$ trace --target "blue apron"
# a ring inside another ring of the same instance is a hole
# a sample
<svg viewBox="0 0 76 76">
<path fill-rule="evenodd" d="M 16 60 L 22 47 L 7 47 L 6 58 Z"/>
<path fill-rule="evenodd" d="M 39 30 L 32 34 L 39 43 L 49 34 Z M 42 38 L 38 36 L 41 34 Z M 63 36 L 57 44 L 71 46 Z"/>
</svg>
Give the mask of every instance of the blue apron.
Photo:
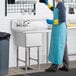
<svg viewBox="0 0 76 76">
<path fill-rule="evenodd" d="M 58 25 L 54 25 L 54 23 L 52 27 L 51 38 L 50 47 L 48 59 L 49 61 L 55 64 L 62 64 L 63 60 L 64 50 L 67 37 L 67 30 L 65 22 L 62 23 Z M 59 11 L 56 7 L 54 10 L 54 19 L 58 19 L 59 17 Z"/>
</svg>

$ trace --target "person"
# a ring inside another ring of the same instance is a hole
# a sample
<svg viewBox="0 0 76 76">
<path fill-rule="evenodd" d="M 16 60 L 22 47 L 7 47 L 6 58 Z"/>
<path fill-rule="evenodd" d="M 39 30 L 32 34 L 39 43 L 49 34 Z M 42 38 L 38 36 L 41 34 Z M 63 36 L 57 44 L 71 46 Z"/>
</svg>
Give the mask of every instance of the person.
<svg viewBox="0 0 76 76">
<path fill-rule="evenodd" d="M 67 53 L 67 33 L 66 18 L 66 11 L 63 0 L 56 0 L 57 4 L 57 6 L 55 8 L 51 6 L 48 2 L 48 0 L 44 0 L 43 2 L 47 5 L 49 9 L 53 11 L 54 15 L 54 19 L 52 20 L 48 19 L 46 20 L 48 24 L 53 24 L 52 27 L 51 37 L 50 48 L 48 59 L 52 64 L 48 69 L 45 69 L 46 72 L 56 72 L 58 69 L 62 71 L 67 71 L 68 73 L 69 69 L 69 61 Z M 60 68 L 57 67 L 60 65 L 62 64 L 64 65 Z"/>
</svg>

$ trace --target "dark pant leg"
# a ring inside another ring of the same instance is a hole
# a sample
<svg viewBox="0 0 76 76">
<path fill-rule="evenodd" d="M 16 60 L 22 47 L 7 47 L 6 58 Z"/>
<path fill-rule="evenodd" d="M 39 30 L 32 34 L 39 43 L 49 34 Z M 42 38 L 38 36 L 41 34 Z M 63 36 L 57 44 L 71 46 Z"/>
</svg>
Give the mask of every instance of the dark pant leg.
<svg viewBox="0 0 76 76">
<path fill-rule="evenodd" d="M 67 43 L 65 46 L 64 53 L 63 61 L 63 65 L 64 67 L 69 68 L 69 61 L 68 54 L 67 49 L 68 51 L 67 47 Z"/>
</svg>

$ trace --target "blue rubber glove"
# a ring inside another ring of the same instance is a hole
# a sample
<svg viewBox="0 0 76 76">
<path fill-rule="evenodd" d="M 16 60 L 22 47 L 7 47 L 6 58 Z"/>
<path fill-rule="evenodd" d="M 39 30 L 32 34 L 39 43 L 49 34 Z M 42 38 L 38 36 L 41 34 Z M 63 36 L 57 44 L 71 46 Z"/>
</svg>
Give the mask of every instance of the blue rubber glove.
<svg viewBox="0 0 76 76">
<path fill-rule="evenodd" d="M 46 22 L 49 24 L 53 24 L 53 20 L 49 19 L 46 19 Z"/>
<path fill-rule="evenodd" d="M 44 0 L 46 5 L 48 5 L 48 0 Z"/>
</svg>

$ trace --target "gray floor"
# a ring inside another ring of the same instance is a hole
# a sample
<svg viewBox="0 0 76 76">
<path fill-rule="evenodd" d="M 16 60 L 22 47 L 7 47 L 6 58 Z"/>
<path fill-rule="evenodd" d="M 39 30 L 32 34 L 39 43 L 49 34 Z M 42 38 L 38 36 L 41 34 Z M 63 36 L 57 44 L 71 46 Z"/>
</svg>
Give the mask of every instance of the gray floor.
<svg viewBox="0 0 76 76">
<path fill-rule="evenodd" d="M 38 69 L 37 65 L 30 66 L 34 69 L 32 70 L 27 70 L 29 71 L 25 72 L 26 71 L 19 68 L 13 67 L 9 69 L 9 71 L 8 75 L 6 75 L 7 76 L 20 74 L 30 73 L 41 72 L 43 71 L 51 65 L 49 64 L 40 64 L 40 69 Z M 70 68 L 76 68 L 76 61 L 72 61 L 71 63 L 70 61 Z M 5 75 L 0 75 L 1 76 L 5 76 Z"/>
</svg>

